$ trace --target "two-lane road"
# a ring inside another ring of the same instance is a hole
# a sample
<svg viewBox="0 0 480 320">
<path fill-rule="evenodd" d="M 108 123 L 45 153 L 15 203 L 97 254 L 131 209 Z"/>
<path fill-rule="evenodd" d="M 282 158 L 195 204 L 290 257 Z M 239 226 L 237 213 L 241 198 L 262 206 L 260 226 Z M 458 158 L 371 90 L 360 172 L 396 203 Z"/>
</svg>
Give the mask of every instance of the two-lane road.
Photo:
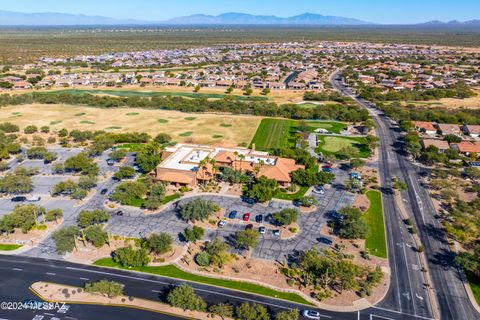
<svg viewBox="0 0 480 320">
<path fill-rule="evenodd" d="M 407 160 L 398 150 L 398 145 L 401 141 L 401 135 L 388 118 L 374 108 L 372 104 L 356 96 L 345 86 L 338 72 L 331 77 L 332 84 L 336 90 L 353 99 L 361 106 L 368 110 L 378 125 L 377 132 L 380 139 L 380 173 L 382 182 L 384 211 L 387 230 L 390 265 L 392 269 L 391 287 L 389 293 L 379 305 L 386 308 L 429 317 L 434 317 L 431 308 L 428 298 L 425 294 L 419 296 L 418 293 L 425 293 L 425 280 L 422 273 L 419 269 L 419 258 L 417 253 L 409 247 L 414 243 L 411 235 L 407 232 L 391 191 L 391 177 L 397 177 L 406 182 L 408 186 L 408 190 L 404 196 L 405 207 L 415 221 L 420 238 L 425 248 L 432 284 L 440 310 L 441 319 L 463 320 L 480 319 L 480 316 L 473 307 L 470 302 L 462 282 L 461 274 L 452 262 L 452 253 L 448 245 L 440 224 L 435 218 L 436 213 L 427 191 L 421 186 L 420 181 L 419 169 Z"/>
</svg>

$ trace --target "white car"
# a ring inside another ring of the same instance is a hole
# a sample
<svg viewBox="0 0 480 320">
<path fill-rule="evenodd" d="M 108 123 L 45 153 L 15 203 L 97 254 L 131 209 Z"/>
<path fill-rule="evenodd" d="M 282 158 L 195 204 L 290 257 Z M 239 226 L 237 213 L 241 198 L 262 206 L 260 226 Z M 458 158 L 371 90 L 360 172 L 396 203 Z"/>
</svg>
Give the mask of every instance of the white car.
<svg viewBox="0 0 480 320">
<path fill-rule="evenodd" d="M 27 201 L 30 202 L 37 202 L 41 200 L 41 197 L 39 196 L 34 196 L 36 195 L 29 197 L 27 197 Z"/>
<path fill-rule="evenodd" d="M 218 227 L 221 228 L 222 228 L 226 225 L 226 221 L 222 220 L 221 219 L 218 223 Z"/>
<path fill-rule="evenodd" d="M 325 190 L 324 189 L 322 185 L 322 187 L 318 186 L 316 186 L 313 190 L 312 192 L 318 194 L 323 195 L 325 194 Z"/>
<path fill-rule="evenodd" d="M 302 316 L 308 319 L 311 319 L 320 320 L 320 313 L 316 311 L 310 310 L 303 310 L 302 312 Z"/>
</svg>

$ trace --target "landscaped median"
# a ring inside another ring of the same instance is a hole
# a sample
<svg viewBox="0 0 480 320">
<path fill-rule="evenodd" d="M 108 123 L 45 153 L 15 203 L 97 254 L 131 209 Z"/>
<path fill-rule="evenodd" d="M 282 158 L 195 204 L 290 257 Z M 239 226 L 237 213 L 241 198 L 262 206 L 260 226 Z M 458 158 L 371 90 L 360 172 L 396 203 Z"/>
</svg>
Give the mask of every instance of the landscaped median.
<svg viewBox="0 0 480 320">
<path fill-rule="evenodd" d="M 11 251 L 16 250 L 22 247 L 22 245 L 16 244 L 0 244 L 0 251 Z"/>
<path fill-rule="evenodd" d="M 369 233 L 366 238 L 365 248 L 369 250 L 370 254 L 383 258 L 387 258 L 387 252 L 384 220 L 382 202 L 382 197 L 380 192 L 372 190 L 366 193 L 370 203 L 369 209 L 365 213 L 363 217 L 369 227 Z"/>
<path fill-rule="evenodd" d="M 126 268 L 115 262 L 110 258 L 105 258 L 95 261 L 94 265 L 98 266 L 122 269 L 146 273 L 194 282 L 246 292 L 270 297 L 289 301 L 301 304 L 313 306 L 313 304 L 309 302 L 298 294 L 279 291 L 266 287 L 252 283 L 215 278 L 211 277 L 202 276 L 186 272 L 173 265 L 159 266 L 149 266 Z"/>
<path fill-rule="evenodd" d="M 60 308 L 65 303 L 66 305 L 71 304 L 105 305 L 115 307 L 124 307 L 144 310 L 161 314 L 173 316 L 185 319 L 213 319 L 207 312 L 185 310 L 160 302 L 122 295 L 115 297 L 109 297 L 101 294 L 87 293 L 84 288 L 70 286 L 59 284 L 43 282 L 36 282 L 31 285 L 30 289 L 33 293 L 46 302 L 59 303 Z"/>
</svg>

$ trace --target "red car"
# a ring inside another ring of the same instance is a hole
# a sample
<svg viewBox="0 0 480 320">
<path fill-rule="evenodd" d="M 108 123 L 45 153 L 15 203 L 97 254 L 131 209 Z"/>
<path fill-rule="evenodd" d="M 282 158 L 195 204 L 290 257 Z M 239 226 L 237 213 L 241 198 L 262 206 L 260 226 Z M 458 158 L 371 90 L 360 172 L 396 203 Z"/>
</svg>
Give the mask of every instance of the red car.
<svg viewBox="0 0 480 320">
<path fill-rule="evenodd" d="M 249 221 L 250 217 L 250 213 L 245 213 L 243 216 L 243 221 Z"/>
</svg>

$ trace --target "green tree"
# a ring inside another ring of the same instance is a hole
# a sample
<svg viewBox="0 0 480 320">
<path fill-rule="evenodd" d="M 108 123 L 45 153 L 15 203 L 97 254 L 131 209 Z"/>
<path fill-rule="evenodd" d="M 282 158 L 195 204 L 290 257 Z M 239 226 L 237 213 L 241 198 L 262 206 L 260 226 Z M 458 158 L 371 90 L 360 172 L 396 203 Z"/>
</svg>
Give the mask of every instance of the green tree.
<svg viewBox="0 0 480 320">
<path fill-rule="evenodd" d="M 204 229 L 200 227 L 196 226 L 193 226 L 193 228 L 187 228 L 184 230 L 184 234 L 183 234 L 186 241 L 191 242 L 195 242 L 202 239 L 204 234 Z"/>
<path fill-rule="evenodd" d="M 56 251 L 60 254 L 64 254 L 72 251 L 75 247 L 76 239 L 80 234 L 80 229 L 75 226 L 68 226 L 70 227 L 65 227 L 54 232 L 52 236 L 56 245 Z"/>
<path fill-rule="evenodd" d="M 305 196 L 300 199 L 300 201 L 301 205 L 305 207 L 311 207 L 318 204 L 318 200 L 313 196 Z"/>
<path fill-rule="evenodd" d="M 270 320 L 270 317 L 267 310 L 264 306 L 258 304 L 245 302 L 236 308 L 235 313 L 238 320 Z"/>
<path fill-rule="evenodd" d="M 349 163 L 350 168 L 355 169 L 359 168 L 365 165 L 366 162 L 364 160 L 356 158 L 350 160 L 350 165 Z"/>
<path fill-rule="evenodd" d="M 147 246 L 151 252 L 153 252 L 157 254 L 162 254 L 167 252 L 171 250 L 172 249 L 173 239 L 168 233 L 162 233 L 156 234 L 154 233 L 149 236 L 147 240 Z"/>
<path fill-rule="evenodd" d="M 117 149 L 109 153 L 109 158 L 117 162 L 125 158 L 126 156 L 126 150 L 124 149 Z"/>
<path fill-rule="evenodd" d="M 299 311 L 296 309 L 291 309 L 289 310 L 280 312 L 275 315 L 275 320 L 298 320 L 299 318 Z"/>
<path fill-rule="evenodd" d="M 26 134 L 30 134 L 38 132 L 38 127 L 34 125 L 30 125 L 24 128 L 24 133 Z"/>
<path fill-rule="evenodd" d="M 200 266 L 204 267 L 209 266 L 211 262 L 210 255 L 206 252 L 200 252 L 195 255 L 195 262 Z"/>
<path fill-rule="evenodd" d="M 169 143 L 172 139 L 172 138 L 169 134 L 165 133 L 158 133 L 154 139 L 154 141 L 160 144 L 162 144 Z"/>
<path fill-rule="evenodd" d="M 48 221 L 57 221 L 57 220 L 62 218 L 63 216 L 63 212 L 62 210 L 57 208 L 58 209 L 54 209 L 47 211 L 45 215 L 45 219 Z"/>
<path fill-rule="evenodd" d="M 209 306 L 209 311 L 212 315 L 216 315 L 220 317 L 223 320 L 226 318 L 232 318 L 234 314 L 234 311 L 233 306 L 227 303 L 221 303 L 213 305 Z"/>
<path fill-rule="evenodd" d="M 118 170 L 114 175 L 115 178 L 119 180 L 128 179 L 129 179 L 135 176 L 135 171 L 133 167 L 129 166 L 123 166 L 119 168 L 119 172 Z"/>
<path fill-rule="evenodd" d="M 81 211 L 77 219 L 78 225 L 83 228 L 85 228 L 89 226 L 106 222 L 109 220 L 110 216 L 106 211 L 98 209 L 94 209 L 96 210 L 85 210 Z"/>
<path fill-rule="evenodd" d="M 86 283 L 84 288 L 86 292 L 91 293 L 98 293 L 106 296 L 109 298 L 114 298 L 123 295 L 124 285 L 114 281 L 102 280 L 94 282 Z"/>
<path fill-rule="evenodd" d="M 269 201 L 274 197 L 278 190 L 278 181 L 264 177 L 259 177 L 250 189 L 245 189 L 245 195 L 250 198 L 252 198 L 260 202 L 265 202 Z"/>
<path fill-rule="evenodd" d="M 253 248 L 257 247 L 259 240 L 259 234 L 257 231 L 250 229 L 246 229 L 248 230 L 238 231 L 236 234 L 235 240 L 236 242 L 236 246 L 239 248 L 244 248 L 246 249 Z"/>
<path fill-rule="evenodd" d="M 0 193 L 15 194 L 19 194 L 31 192 L 33 189 L 33 183 L 31 177 L 24 173 L 16 170 L 12 173 L 7 173 L 4 177 L 0 178 Z"/>
<path fill-rule="evenodd" d="M 165 198 L 165 194 L 166 190 L 164 185 L 161 183 L 156 183 L 152 185 L 152 186 L 143 205 L 146 209 L 156 209 L 162 206 Z"/>
<path fill-rule="evenodd" d="M 448 134 L 444 136 L 444 140 L 451 144 L 452 143 L 460 143 L 462 140 L 462 138 L 457 135 L 453 134 Z"/>
<path fill-rule="evenodd" d="M 173 306 L 180 308 L 184 310 L 201 311 L 207 311 L 207 305 L 201 297 L 197 295 L 193 288 L 184 283 L 174 288 L 168 293 L 167 298 L 168 303 Z"/>
<path fill-rule="evenodd" d="M 221 268 L 231 260 L 233 256 L 229 252 L 230 246 L 226 243 L 222 241 L 218 238 L 216 238 L 207 244 L 205 248 L 205 252 L 209 254 L 210 259 L 211 263 L 215 265 L 220 268 Z"/>
<path fill-rule="evenodd" d="M 359 208 L 350 207 L 346 207 L 339 210 L 338 211 L 342 218 L 338 225 L 338 232 L 341 237 L 347 239 L 365 239 L 368 232 L 368 227 L 366 223 L 362 218 L 362 213 Z"/>
<path fill-rule="evenodd" d="M 151 261 L 146 250 L 142 248 L 135 250 L 130 246 L 127 247 L 123 247 L 115 250 L 112 254 L 114 261 L 120 264 L 125 267 L 138 267 L 147 265 Z"/>
<path fill-rule="evenodd" d="M 162 146 L 157 142 L 152 142 L 143 146 L 143 148 L 138 152 L 136 157 L 136 161 L 142 170 L 142 171 L 146 173 L 150 172 L 155 169 L 158 164 L 160 163 Z"/>
<path fill-rule="evenodd" d="M 199 221 L 203 221 L 209 218 L 209 216 L 220 209 L 218 205 L 214 202 L 210 200 L 205 200 L 201 198 L 196 198 L 193 200 L 191 200 L 183 204 L 180 210 L 180 215 L 183 220 L 188 221 L 194 222 Z"/>
<path fill-rule="evenodd" d="M 100 248 L 106 243 L 108 239 L 108 235 L 107 234 L 102 228 L 100 225 L 89 225 L 85 230 L 85 236 L 87 240 L 88 241 L 92 243 L 95 247 Z"/>
<path fill-rule="evenodd" d="M 79 172 L 85 175 L 98 175 L 99 169 L 97 165 L 93 161 L 93 159 L 89 158 L 85 152 L 82 152 L 77 155 L 71 157 L 66 160 L 64 166 L 65 170 Z"/>
<path fill-rule="evenodd" d="M 273 220 L 279 225 L 289 225 L 297 221 L 299 216 L 299 214 L 297 210 L 292 208 L 288 208 L 277 212 L 273 214 Z"/>
<path fill-rule="evenodd" d="M 118 185 L 115 190 L 111 196 L 111 200 L 118 202 L 124 205 L 126 205 L 130 203 L 134 200 L 138 198 L 143 198 L 146 194 L 148 190 L 146 185 L 142 183 L 134 181 L 126 181 Z"/>
</svg>

